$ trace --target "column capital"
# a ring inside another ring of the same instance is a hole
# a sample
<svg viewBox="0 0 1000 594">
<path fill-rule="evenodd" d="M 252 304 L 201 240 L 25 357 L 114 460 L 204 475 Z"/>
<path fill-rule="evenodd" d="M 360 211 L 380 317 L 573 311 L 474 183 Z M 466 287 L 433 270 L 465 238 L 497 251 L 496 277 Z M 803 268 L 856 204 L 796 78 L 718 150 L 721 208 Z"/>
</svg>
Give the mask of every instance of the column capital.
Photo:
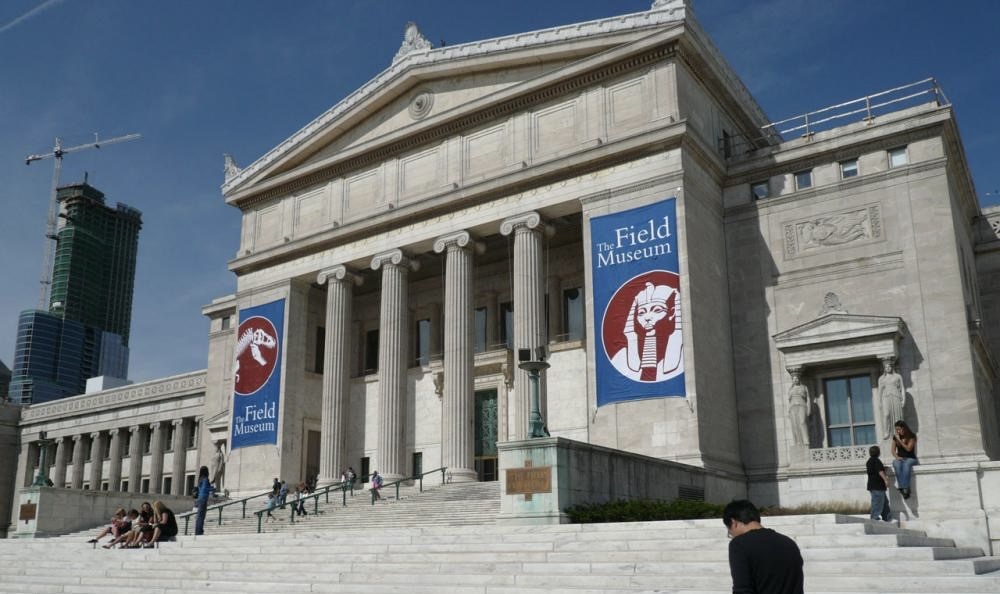
<svg viewBox="0 0 1000 594">
<path fill-rule="evenodd" d="M 384 265 L 389 264 L 401 267 L 406 267 L 414 271 L 419 270 L 419 263 L 410 259 L 401 249 L 394 249 L 382 253 L 376 254 L 371 261 L 371 269 L 377 270 Z"/>
<path fill-rule="evenodd" d="M 129 427 L 129 429 L 130 433 L 135 434 L 137 434 L 140 430 L 140 425 L 133 425 Z"/>
<path fill-rule="evenodd" d="M 507 236 L 516 231 L 535 231 L 544 232 L 546 237 L 551 237 L 555 231 L 550 225 L 545 224 L 538 212 L 533 211 L 507 218 L 501 222 L 500 229 L 501 235 Z"/>
<path fill-rule="evenodd" d="M 363 283 L 363 278 L 343 265 L 338 265 L 320 271 L 317 275 L 317 283 L 321 285 L 325 284 L 330 280 L 351 282 L 358 287 Z"/>
<path fill-rule="evenodd" d="M 786 367 L 786 370 L 792 378 L 800 378 L 803 370 L 803 366 L 799 365 L 794 366 L 790 366 Z"/>
<path fill-rule="evenodd" d="M 149 423 L 149 428 L 154 431 L 159 429 L 161 427 L 161 423 L 160 421 L 157 421 Z"/>
<path fill-rule="evenodd" d="M 95 440 L 99 438 L 102 432 L 98 431 L 90 433 L 90 436 L 91 440 Z"/>
<path fill-rule="evenodd" d="M 183 425 L 185 421 L 186 420 L 182 418 L 180 419 L 175 419 L 171 422 L 174 427 L 178 427 Z"/>
<path fill-rule="evenodd" d="M 453 247 L 460 249 L 468 248 L 471 242 L 471 247 L 477 255 L 484 253 L 485 247 L 482 243 L 478 242 L 475 237 L 465 230 L 445 235 L 439 237 L 434 241 L 433 248 L 436 253 L 441 253 Z"/>
<path fill-rule="evenodd" d="M 82 434 L 77 434 L 72 436 L 72 439 L 74 443 L 76 443 L 83 439 L 84 435 Z"/>
<path fill-rule="evenodd" d="M 107 432 L 111 438 L 115 436 L 119 433 L 120 429 L 116 427 L 116 428 L 109 429 Z"/>
</svg>

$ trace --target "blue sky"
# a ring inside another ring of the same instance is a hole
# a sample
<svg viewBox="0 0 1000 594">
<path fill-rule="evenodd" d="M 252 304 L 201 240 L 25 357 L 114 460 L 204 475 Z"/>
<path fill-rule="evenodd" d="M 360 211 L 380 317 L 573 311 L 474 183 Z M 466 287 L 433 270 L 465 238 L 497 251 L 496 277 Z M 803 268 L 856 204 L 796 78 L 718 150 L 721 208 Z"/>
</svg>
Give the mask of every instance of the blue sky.
<svg viewBox="0 0 1000 594">
<path fill-rule="evenodd" d="M 279 1 L 249 0 L 4 0 L 0 7 L 0 361 L 12 365 L 17 313 L 36 305 L 52 160 L 24 166 L 25 155 L 49 151 L 57 135 L 69 146 L 87 142 L 96 131 L 105 138 L 139 131 L 143 140 L 68 155 L 63 162 L 62 183 L 82 180 L 84 170 L 112 203 L 122 201 L 143 211 L 132 328 L 131 379 L 140 381 L 206 367 L 207 323 L 199 308 L 236 287 L 225 263 L 237 252 L 240 216 L 221 199 L 222 154 L 229 151 L 244 167 L 388 66 L 400 43 L 405 22 L 413 19 L 432 42 L 454 44 L 648 9 L 652 0 L 507 0 L 501 3 L 460 0 Z M 1000 183 L 1000 119 L 996 116 L 1000 88 L 1000 1 L 966 0 L 946 5 L 930 0 L 695 0 L 695 15 L 771 118 L 776 120 L 935 75 L 955 108 L 980 201 L 995 204 Z"/>
</svg>

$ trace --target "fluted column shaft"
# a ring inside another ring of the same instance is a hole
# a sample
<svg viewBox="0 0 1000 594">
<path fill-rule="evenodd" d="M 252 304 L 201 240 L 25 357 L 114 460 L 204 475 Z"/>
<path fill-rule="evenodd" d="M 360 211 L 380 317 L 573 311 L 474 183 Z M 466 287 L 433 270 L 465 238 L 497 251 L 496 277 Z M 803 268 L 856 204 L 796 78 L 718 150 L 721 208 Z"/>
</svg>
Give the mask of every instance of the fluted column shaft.
<svg viewBox="0 0 1000 594">
<path fill-rule="evenodd" d="M 149 492 L 155 494 L 160 494 L 162 491 L 162 485 L 164 462 L 164 450 L 165 424 L 161 422 L 156 422 L 149 424 L 152 431 L 151 441 L 150 460 L 150 483 Z"/>
<path fill-rule="evenodd" d="M 73 443 L 72 466 L 73 472 L 71 482 L 71 488 L 76 489 L 82 489 L 83 481 L 83 476 L 85 461 L 85 455 L 84 451 L 85 445 L 83 435 L 75 435 L 72 437 Z"/>
<path fill-rule="evenodd" d="M 545 279 L 543 275 L 543 237 L 540 217 L 536 212 L 523 215 L 505 220 L 501 225 L 501 234 L 506 235 L 514 234 L 513 300 L 514 316 L 514 339 L 515 361 L 518 349 L 531 349 L 533 354 L 537 347 L 545 344 L 545 318 L 544 301 Z M 513 439 L 527 438 L 530 407 L 530 383 L 527 371 L 516 369 L 515 382 Z M 546 406 L 544 375 L 539 387 L 539 406 L 544 419 Z"/>
<path fill-rule="evenodd" d="M 339 480 L 340 474 L 347 467 L 346 452 L 347 414 L 350 390 L 350 338 L 352 334 L 352 305 L 354 284 L 360 284 L 360 278 L 341 265 L 320 272 L 317 279 L 320 284 L 327 283 L 327 291 L 321 427 L 320 472 L 319 484 L 329 484 Z"/>
<path fill-rule="evenodd" d="M 474 481 L 478 478 L 474 466 L 474 343 L 473 250 L 475 244 L 470 245 L 470 235 L 465 231 L 438 238 L 434 245 L 435 252 L 446 252 L 445 273 L 444 382 L 442 432 L 442 464 L 448 468 L 453 481 Z"/>
<path fill-rule="evenodd" d="M 53 483 L 55 487 L 62 488 L 65 486 L 67 459 L 66 461 L 67 438 L 63 437 L 55 437 L 56 449 L 53 465 L 54 467 L 52 478 Z"/>
<path fill-rule="evenodd" d="M 90 451 L 91 464 L 89 477 L 90 489 L 96 491 L 101 490 L 102 477 L 103 471 L 103 457 L 104 447 L 106 436 L 101 432 L 90 433 L 91 444 Z"/>
<path fill-rule="evenodd" d="M 108 480 L 110 491 L 119 491 L 121 484 L 122 458 L 121 445 L 121 432 L 117 427 L 108 431 L 110 441 Z"/>
<path fill-rule="evenodd" d="M 142 452 L 142 427 L 133 425 L 130 429 L 129 458 L 129 492 L 137 493 L 141 493 L 141 483 L 143 455 Z"/>
<path fill-rule="evenodd" d="M 40 472 L 44 473 L 45 469 L 40 468 L 41 461 L 40 456 L 41 451 L 39 442 L 31 442 L 22 445 L 22 457 L 18 464 L 23 468 L 19 484 L 15 484 L 16 487 L 24 487 L 32 485 L 36 475 Z M 47 474 L 42 475 L 47 477 Z"/>
<path fill-rule="evenodd" d="M 188 423 L 183 419 L 172 420 L 173 428 L 173 442 L 172 446 L 173 453 L 171 478 L 172 476 L 171 492 L 174 495 L 184 495 L 186 467 L 186 455 L 187 433 Z"/>
<path fill-rule="evenodd" d="M 377 466 L 371 469 L 380 471 L 387 483 L 405 476 L 405 405 L 406 387 L 405 378 L 409 351 L 408 272 L 412 264 L 398 249 L 373 257 L 372 266 L 374 270 L 382 269 L 379 344 L 379 401 Z"/>
</svg>

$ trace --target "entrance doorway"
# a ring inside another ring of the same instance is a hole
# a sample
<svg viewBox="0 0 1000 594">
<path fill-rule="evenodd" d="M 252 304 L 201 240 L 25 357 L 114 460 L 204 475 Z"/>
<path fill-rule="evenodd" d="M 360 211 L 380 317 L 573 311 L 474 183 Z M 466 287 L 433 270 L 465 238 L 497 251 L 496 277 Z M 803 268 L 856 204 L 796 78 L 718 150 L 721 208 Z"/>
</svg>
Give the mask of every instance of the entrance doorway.
<svg viewBox="0 0 1000 594">
<path fill-rule="evenodd" d="M 475 391 L 475 469 L 479 481 L 498 481 L 497 437 L 498 425 L 497 389 Z"/>
<path fill-rule="evenodd" d="M 314 484 L 318 479 L 320 458 L 321 436 L 321 432 L 312 430 L 308 430 L 307 435 L 305 471 L 303 480 L 310 484 Z"/>
</svg>

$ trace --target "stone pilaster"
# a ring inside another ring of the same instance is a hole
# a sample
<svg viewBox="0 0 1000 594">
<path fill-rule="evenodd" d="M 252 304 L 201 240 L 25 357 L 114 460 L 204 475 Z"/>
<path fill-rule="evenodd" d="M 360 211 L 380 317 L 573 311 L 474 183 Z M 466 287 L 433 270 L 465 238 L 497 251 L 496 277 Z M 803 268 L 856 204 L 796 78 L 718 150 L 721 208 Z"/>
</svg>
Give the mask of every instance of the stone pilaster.
<svg viewBox="0 0 1000 594">
<path fill-rule="evenodd" d="M 143 435 L 141 426 L 130 426 L 129 461 L 129 471 L 128 475 L 129 487 L 129 492 L 136 493 L 141 493 L 142 461 L 143 463 L 142 444 Z"/>
<path fill-rule="evenodd" d="M 516 363 L 519 349 L 531 349 L 534 354 L 536 348 L 545 344 L 545 317 L 544 302 L 545 280 L 543 273 L 543 227 L 539 214 L 532 212 L 507 219 L 502 222 L 500 229 L 502 235 L 514 234 L 513 300 L 514 318 L 514 355 Z M 511 438 L 517 440 L 526 438 L 528 434 L 528 420 L 530 409 L 530 384 L 527 372 L 517 368 L 515 372 L 514 419 Z M 543 374 L 539 389 L 539 405 L 542 417 L 546 417 L 546 388 Z"/>
<path fill-rule="evenodd" d="M 121 432 L 118 428 L 114 428 L 108 431 L 108 435 L 111 441 L 110 444 L 108 475 L 109 491 L 120 491 L 121 483 L 122 460 L 121 441 Z"/>
<path fill-rule="evenodd" d="M 102 477 L 103 471 L 103 459 L 104 447 L 106 436 L 101 432 L 90 433 L 91 446 L 90 451 L 91 466 L 90 468 L 89 481 L 91 490 L 97 491 L 101 490 Z"/>
<path fill-rule="evenodd" d="M 442 464 L 448 468 L 453 481 L 474 481 L 478 478 L 474 466 L 474 345 L 473 250 L 482 247 L 471 242 L 470 233 L 463 231 L 438 238 L 433 245 L 436 253 L 446 252 L 445 274 L 444 381 L 442 432 Z"/>
<path fill-rule="evenodd" d="M 408 273 L 411 268 L 416 269 L 416 263 L 409 260 L 399 249 L 376 255 L 373 259 L 371 266 L 373 270 L 382 270 L 379 343 L 379 408 L 376 465 L 371 469 L 380 471 L 387 483 L 406 475 L 405 451 L 405 434 L 406 370 L 409 357 Z"/>
<path fill-rule="evenodd" d="M 347 414 L 350 391 L 350 348 L 353 329 L 352 320 L 353 287 L 361 282 L 361 278 L 342 265 L 319 272 L 317 280 L 320 285 L 327 283 L 322 413 L 319 484 L 324 485 L 339 481 L 340 473 L 347 467 L 346 452 Z"/>
<path fill-rule="evenodd" d="M 56 450 L 53 463 L 53 470 L 52 479 L 54 487 L 62 488 L 65 486 L 67 459 L 66 453 L 67 445 L 67 438 L 63 437 L 54 437 Z"/>
<path fill-rule="evenodd" d="M 72 435 L 73 444 L 71 489 L 82 489 L 85 460 L 85 452 L 84 454 L 85 443 L 83 435 Z"/>
<path fill-rule="evenodd" d="M 152 432 L 151 441 L 149 480 L 150 480 L 149 492 L 153 494 L 160 494 L 162 491 L 162 485 L 164 462 L 164 449 L 165 425 L 161 422 L 154 422 L 149 425 Z"/>
<path fill-rule="evenodd" d="M 171 491 L 173 495 L 184 495 L 186 467 L 186 446 L 188 437 L 187 434 L 188 423 L 183 419 L 177 419 L 172 421 L 173 427 L 172 462 L 172 486 Z"/>
</svg>

